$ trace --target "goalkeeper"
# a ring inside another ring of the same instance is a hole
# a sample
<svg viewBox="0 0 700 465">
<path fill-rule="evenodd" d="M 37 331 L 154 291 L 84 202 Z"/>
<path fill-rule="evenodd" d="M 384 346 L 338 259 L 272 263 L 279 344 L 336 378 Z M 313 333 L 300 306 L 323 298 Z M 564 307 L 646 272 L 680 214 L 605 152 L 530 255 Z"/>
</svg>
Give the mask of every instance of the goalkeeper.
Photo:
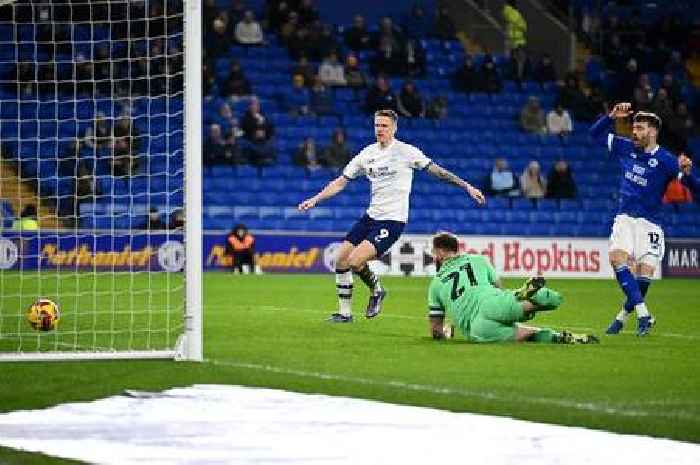
<svg viewBox="0 0 700 465">
<path fill-rule="evenodd" d="M 445 314 L 460 328 L 467 340 L 475 342 L 501 342 L 508 341 L 565 344 L 584 344 L 600 342 L 594 335 L 574 334 L 566 331 L 558 332 L 550 329 L 533 327 L 519 324 L 534 317 L 536 312 L 554 310 L 561 304 L 562 298 L 560 294 L 544 286 L 544 278 L 531 278 L 517 291 L 502 290 L 496 272 L 484 256 L 469 254 L 459 254 L 457 237 L 449 233 L 438 233 L 433 238 L 433 253 L 438 270 L 430 285 L 428 296 L 430 328 L 433 339 L 452 338 L 454 330 L 451 325 L 444 325 Z"/>
</svg>

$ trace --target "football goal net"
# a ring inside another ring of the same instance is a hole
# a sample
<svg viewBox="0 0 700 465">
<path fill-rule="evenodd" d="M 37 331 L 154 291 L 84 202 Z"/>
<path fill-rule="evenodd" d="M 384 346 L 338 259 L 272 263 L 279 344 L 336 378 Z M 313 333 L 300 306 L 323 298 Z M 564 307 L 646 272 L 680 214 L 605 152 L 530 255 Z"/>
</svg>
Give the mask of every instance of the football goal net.
<svg viewBox="0 0 700 465">
<path fill-rule="evenodd" d="M 0 360 L 40 360 L 138 358 L 202 359 L 201 303 L 201 2 L 197 0 L 122 0 L 0 1 L 0 242 Z"/>
</svg>

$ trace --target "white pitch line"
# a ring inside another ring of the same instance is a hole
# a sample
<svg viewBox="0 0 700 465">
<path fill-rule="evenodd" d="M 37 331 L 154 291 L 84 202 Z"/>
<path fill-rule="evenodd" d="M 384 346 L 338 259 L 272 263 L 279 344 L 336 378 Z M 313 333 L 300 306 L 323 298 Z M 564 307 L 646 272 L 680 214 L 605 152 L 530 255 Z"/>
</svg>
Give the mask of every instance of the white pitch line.
<svg viewBox="0 0 700 465">
<path fill-rule="evenodd" d="M 442 386 L 411 383 L 395 380 L 384 381 L 346 375 L 309 371 L 251 363 L 210 359 L 206 359 L 204 363 L 228 367 L 249 369 L 306 378 L 337 381 L 373 386 L 377 386 L 442 395 L 450 395 L 468 398 L 476 398 L 496 401 L 537 404 L 568 408 L 576 410 L 599 413 L 614 416 L 639 417 L 662 417 L 674 419 L 682 419 L 700 422 L 700 416 L 685 412 L 670 413 L 666 411 L 658 410 L 651 411 L 641 410 L 633 410 L 624 406 L 617 407 L 591 402 L 577 402 L 565 399 L 512 395 L 504 395 L 488 392 L 453 388 Z"/>
<path fill-rule="evenodd" d="M 270 306 L 265 306 L 255 307 L 256 310 L 282 311 L 291 312 L 300 312 L 318 314 L 322 314 L 325 312 L 317 309 L 305 308 Z M 652 335 L 664 337 L 694 340 L 700 339 L 700 336 L 675 333 L 663 333 L 652 330 Z M 382 312 L 381 317 L 427 321 L 427 316 L 421 317 L 418 316 L 404 315 Z M 578 326 L 563 326 L 553 325 L 554 328 L 593 332 L 597 330 L 594 328 Z M 634 334 L 634 331 L 622 331 L 623 334 Z"/>
</svg>

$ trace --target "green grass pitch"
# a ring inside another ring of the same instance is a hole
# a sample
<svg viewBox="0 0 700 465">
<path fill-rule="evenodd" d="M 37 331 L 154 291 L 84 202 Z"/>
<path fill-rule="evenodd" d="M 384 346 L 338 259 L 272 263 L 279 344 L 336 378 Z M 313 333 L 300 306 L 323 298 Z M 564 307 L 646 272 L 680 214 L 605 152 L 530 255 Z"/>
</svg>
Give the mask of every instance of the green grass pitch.
<svg viewBox="0 0 700 465">
<path fill-rule="evenodd" d="M 368 295 L 361 282 L 357 281 L 354 304 L 356 323 L 336 326 L 323 320 L 335 307 L 334 283 L 332 275 L 283 275 L 237 276 L 225 273 L 207 273 L 204 277 L 206 362 L 130 361 L 90 362 L 8 363 L 0 366 L 0 411 L 43 408 L 61 402 L 89 400 L 120 393 L 125 389 L 159 390 L 198 383 L 237 384 L 374 399 L 389 402 L 516 417 L 530 420 L 700 442 L 700 373 L 698 369 L 700 314 L 697 307 L 697 280 L 665 280 L 653 282 L 647 300 L 659 323 L 647 338 L 635 337 L 633 322 L 619 336 L 603 336 L 604 330 L 621 303 L 621 294 L 613 280 L 550 280 L 550 286 L 564 293 L 565 304 L 556 311 L 538 315 L 532 324 L 601 334 L 601 344 L 593 346 L 524 345 L 508 344 L 477 345 L 458 340 L 434 342 L 428 336 L 425 298 L 428 278 L 382 278 L 389 295 L 383 312 L 376 320 L 364 320 L 363 311 Z M 161 309 L 166 298 L 174 305 L 181 305 L 181 291 L 156 290 L 145 303 Z M 9 455 L 18 462 L 41 463 L 40 458 L 0 448 L 0 457 Z M 148 288 L 147 275 L 121 276 L 135 290 Z M 163 285 L 163 279 L 151 277 L 151 287 Z M 57 338 L 71 324 L 44 338 Z M 133 318 L 117 319 L 117 324 L 133 324 Z M 507 287 L 516 287 L 522 280 L 506 280 Z M 65 321 L 70 321 L 68 305 L 64 304 Z M 64 463 L 47 458 L 45 463 Z M 5 291 L 11 285 L 5 276 Z M 118 281 L 115 289 L 125 289 Z M 121 345 L 125 336 L 116 337 Z"/>
</svg>

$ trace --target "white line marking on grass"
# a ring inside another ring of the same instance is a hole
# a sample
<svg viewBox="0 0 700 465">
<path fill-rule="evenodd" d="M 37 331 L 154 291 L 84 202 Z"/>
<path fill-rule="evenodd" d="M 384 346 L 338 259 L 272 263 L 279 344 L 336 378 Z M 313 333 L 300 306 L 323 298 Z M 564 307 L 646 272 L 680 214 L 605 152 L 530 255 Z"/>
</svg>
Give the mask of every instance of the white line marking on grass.
<svg viewBox="0 0 700 465">
<path fill-rule="evenodd" d="M 578 402 L 566 399 L 526 396 L 521 396 L 516 394 L 504 395 L 491 392 L 470 390 L 434 385 L 411 383 L 395 380 L 377 380 L 368 378 L 345 375 L 293 369 L 253 363 L 206 359 L 205 362 L 214 365 L 248 369 L 280 374 L 331 381 L 339 381 L 370 386 L 377 386 L 409 391 L 424 392 L 432 394 L 457 396 L 465 398 L 475 398 L 505 402 L 546 405 L 615 416 L 638 417 L 660 417 L 689 420 L 700 423 L 700 416 L 685 412 L 669 412 L 661 410 L 647 410 L 633 409 L 629 406 L 622 406 L 618 407 L 594 402 Z"/>
</svg>

